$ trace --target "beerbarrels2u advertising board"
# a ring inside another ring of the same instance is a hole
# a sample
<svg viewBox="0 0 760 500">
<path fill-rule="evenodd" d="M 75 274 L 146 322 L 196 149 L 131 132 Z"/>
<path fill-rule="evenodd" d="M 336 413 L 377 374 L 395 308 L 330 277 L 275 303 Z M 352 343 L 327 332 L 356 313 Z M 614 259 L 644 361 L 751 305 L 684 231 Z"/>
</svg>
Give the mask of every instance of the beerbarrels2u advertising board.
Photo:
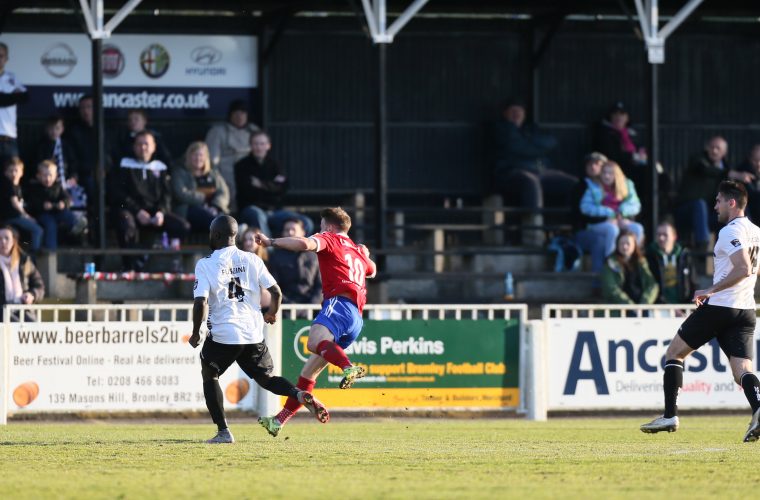
<svg viewBox="0 0 760 500">
<path fill-rule="evenodd" d="M 460 321 L 436 320 L 413 320 L 397 321 L 367 320 L 360 336 L 346 351 L 353 363 L 365 366 L 368 376 L 357 381 L 349 391 L 337 388 L 343 373 L 336 367 L 329 365 L 317 380 L 315 395 L 331 408 L 393 408 L 397 409 L 429 407 L 434 408 L 506 408 L 519 406 L 519 319 L 495 321 L 486 320 Z M 309 355 L 306 346 L 310 322 L 305 320 L 283 321 L 283 374 L 291 380 L 296 380 L 305 361 Z"/>
</svg>

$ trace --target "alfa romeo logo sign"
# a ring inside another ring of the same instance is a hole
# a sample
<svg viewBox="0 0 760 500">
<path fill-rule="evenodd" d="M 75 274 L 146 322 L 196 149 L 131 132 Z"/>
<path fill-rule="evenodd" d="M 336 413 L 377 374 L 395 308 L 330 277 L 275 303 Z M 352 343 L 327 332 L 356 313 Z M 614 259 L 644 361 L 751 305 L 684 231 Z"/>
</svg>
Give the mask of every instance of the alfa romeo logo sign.
<svg viewBox="0 0 760 500">
<path fill-rule="evenodd" d="M 151 78 L 159 78 L 167 72 L 170 62 L 170 57 L 168 52 L 161 44 L 152 44 L 145 49 L 144 49 L 140 56 L 140 65 L 144 73 Z"/>
</svg>

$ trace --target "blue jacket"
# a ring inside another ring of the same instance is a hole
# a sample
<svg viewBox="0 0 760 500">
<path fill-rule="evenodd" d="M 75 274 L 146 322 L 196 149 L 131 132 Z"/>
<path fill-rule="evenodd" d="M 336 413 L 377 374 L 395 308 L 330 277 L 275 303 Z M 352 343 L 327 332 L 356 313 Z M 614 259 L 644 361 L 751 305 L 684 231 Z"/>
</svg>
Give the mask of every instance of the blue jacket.
<svg viewBox="0 0 760 500">
<path fill-rule="evenodd" d="M 613 218 L 617 215 L 615 211 L 609 207 L 602 205 L 602 201 L 604 197 L 604 191 L 602 187 L 594 182 L 587 178 L 586 181 L 588 187 L 581 200 L 581 212 L 588 217 L 600 217 Z M 637 215 L 641 209 L 641 204 L 632 181 L 627 178 L 628 195 L 622 202 L 619 207 L 619 213 L 624 217 L 631 218 Z"/>
</svg>

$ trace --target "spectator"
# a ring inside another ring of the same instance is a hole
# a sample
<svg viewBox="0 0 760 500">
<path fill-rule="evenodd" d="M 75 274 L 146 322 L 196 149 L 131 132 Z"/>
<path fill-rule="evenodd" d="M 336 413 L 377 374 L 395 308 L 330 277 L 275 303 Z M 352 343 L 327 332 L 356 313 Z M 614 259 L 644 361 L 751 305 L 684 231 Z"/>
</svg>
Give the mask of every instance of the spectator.
<svg viewBox="0 0 760 500">
<path fill-rule="evenodd" d="M 19 248 L 17 235 L 15 229 L 10 226 L 0 226 L 0 270 L 2 274 L 0 281 L 0 320 L 2 319 L 3 305 L 8 304 L 32 304 L 40 301 L 44 296 L 44 284 L 40 274 L 30 257 Z"/>
<path fill-rule="evenodd" d="M 25 87 L 18 81 L 13 73 L 4 69 L 9 59 L 9 49 L 5 43 L 0 42 L 0 160 L 3 164 L 11 158 L 19 155 L 17 141 L 17 104 L 28 101 L 28 93 Z"/>
<path fill-rule="evenodd" d="M 59 241 L 59 227 L 64 238 L 68 240 L 75 235 L 81 235 L 86 225 L 86 219 L 78 219 L 70 209 L 70 202 L 69 196 L 57 178 L 58 168 L 56 164 L 49 160 L 44 160 L 38 164 L 36 178 L 31 181 L 27 188 L 29 212 L 44 229 L 44 237 L 43 246 L 47 249 L 53 251 L 57 249 Z"/>
<path fill-rule="evenodd" d="M 116 138 L 112 155 L 114 164 L 118 164 L 123 157 L 129 157 L 132 153 L 134 139 L 138 133 L 145 131 L 151 132 L 156 142 L 156 151 L 155 158 L 167 165 L 171 165 L 172 161 L 172 156 L 168 149 L 163 142 L 159 133 L 153 129 L 147 128 L 148 120 L 147 111 L 140 109 L 130 109 L 127 113 L 126 128 L 120 131 Z"/>
<path fill-rule="evenodd" d="M 269 255 L 267 249 L 260 245 L 258 245 L 255 238 L 257 234 L 261 233 L 260 229 L 251 227 L 247 227 L 238 237 L 238 245 L 241 250 L 255 254 L 266 263 L 268 261 Z M 271 302 L 271 296 L 270 291 L 262 287 L 260 288 L 261 296 L 261 308 L 268 308 Z"/>
<path fill-rule="evenodd" d="M 760 220 L 760 143 L 752 147 L 747 159 L 734 170 L 729 172 L 729 176 L 744 184 L 748 193 L 748 200 L 747 211 L 751 220 L 757 225 Z"/>
<path fill-rule="evenodd" d="M 710 244 L 711 232 L 717 230 L 717 218 L 713 209 L 718 185 L 728 177 L 729 170 L 726 160 L 728 144 L 721 136 L 714 136 L 705 143 L 703 151 L 690 159 L 687 167 L 683 174 L 681 185 L 676 202 L 676 224 L 681 235 L 685 234 L 693 239 L 695 249 L 701 253 L 707 252 Z M 689 240 L 688 236 L 684 241 Z"/>
<path fill-rule="evenodd" d="M 277 160 L 273 159 L 269 153 L 271 149 L 271 142 L 269 137 L 264 131 L 257 131 L 251 137 L 251 154 L 237 162 L 234 167 L 235 177 L 235 182 L 240 189 L 237 192 L 237 203 L 239 210 L 239 215 L 238 219 L 249 226 L 260 228 L 265 235 L 270 236 L 275 232 L 281 231 L 285 220 L 295 218 L 302 220 L 307 233 L 311 236 L 314 226 L 311 219 L 303 215 L 281 209 L 282 199 L 288 187 L 288 180 L 283 169 Z"/>
<path fill-rule="evenodd" d="M 592 267 L 592 272 L 600 272 L 608 255 L 613 251 L 616 238 L 619 233 L 618 225 L 608 221 L 609 216 L 605 214 L 595 216 L 589 214 L 600 213 L 596 204 L 593 209 L 587 208 L 588 215 L 581 210 L 583 197 L 588 189 L 599 189 L 601 185 L 600 176 L 603 164 L 607 163 L 608 159 L 601 153 L 595 152 L 588 155 L 585 160 L 585 171 L 586 177 L 577 184 L 571 207 L 573 224 L 576 232 L 576 241 L 583 251 L 587 252 L 591 257 Z"/>
<path fill-rule="evenodd" d="M 602 272 L 602 294 L 605 301 L 612 304 L 653 304 L 657 299 L 659 292 L 659 288 L 647 264 L 646 259 L 641 255 L 634 233 L 624 230 L 618 235 L 615 252 L 608 258 Z"/>
<path fill-rule="evenodd" d="M 78 105 L 78 119 L 72 126 L 68 127 L 67 137 L 74 150 L 73 156 L 77 161 L 77 180 L 79 185 L 83 186 L 90 200 L 96 200 L 96 192 L 95 175 L 97 168 L 96 144 L 96 132 L 94 126 L 94 100 L 92 95 L 85 95 L 80 98 Z"/>
<path fill-rule="evenodd" d="M 597 218 L 606 217 L 606 222 L 593 224 L 593 229 L 601 233 L 605 233 L 608 238 L 614 231 L 607 227 L 595 225 L 598 224 L 609 224 L 617 226 L 619 231 L 627 230 L 635 234 L 639 245 L 643 244 L 644 234 L 644 229 L 642 225 L 632 220 L 642 209 L 633 182 L 625 177 L 621 169 L 616 163 L 609 161 L 602 166 L 600 177 L 600 184 L 590 183 L 581 201 L 581 211 L 585 216 Z M 614 239 L 611 248 L 607 246 L 607 256 L 614 250 Z M 607 244 L 611 243 L 608 239 Z"/>
<path fill-rule="evenodd" d="M 621 101 L 617 101 L 610 108 L 606 118 L 601 121 L 597 127 L 594 139 L 594 148 L 606 156 L 612 161 L 620 165 L 625 175 L 632 180 L 637 186 L 644 186 L 647 181 L 646 169 L 647 165 L 647 154 L 646 149 L 638 144 L 636 131 L 629 127 L 629 115 L 626 105 Z"/>
<path fill-rule="evenodd" d="M 317 256 L 316 252 L 292 252 L 284 250 L 274 250 L 268 265 L 270 272 L 280 286 L 283 293 L 283 303 L 308 304 L 320 304 L 322 300 L 321 286 L 322 286 Z M 300 219 L 291 219 L 286 221 L 283 228 L 282 237 L 306 237 L 306 232 Z"/>
<path fill-rule="evenodd" d="M 170 190 L 166 164 L 154 159 L 155 149 L 155 142 L 151 132 L 145 131 L 137 134 L 133 150 L 134 157 L 126 157 L 122 159 L 118 173 L 113 175 L 110 196 L 113 200 L 113 207 L 116 215 L 117 235 L 121 248 L 136 248 L 139 241 L 139 228 L 146 228 L 166 232 L 169 238 L 182 240 L 190 230 L 190 225 L 185 219 L 170 212 Z M 125 268 L 133 270 L 141 270 L 145 264 L 145 258 L 137 258 L 127 255 L 124 259 Z"/>
<path fill-rule="evenodd" d="M 87 206 L 87 195 L 84 189 L 78 182 L 78 166 L 73 146 L 68 140 L 62 137 L 65 130 L 63 118 L 57 114 L 48 118 L 45 125 L 45 134 L 38 145 L 34 164 L 38 165 L 44 160 L 52 160 L 57 166 L 57 178 L 70 197 L 71 209 L 82 212 L 78 218 L 85 219 L 85 213 Z"/>
<path fill-rule="evenodd" d="M 29 246 L 30 251 L 34 254 L 39 250 L 43 235 L 43 230 L 32 217 L 28 214 L 26 210 L 20 181 L 24 173 L 24 164 L 18 157 L 11 157 L 5 164 L 2 178 L 0 180 L 0 220 L 4 224 L 10 224 L 28 235 L 28 239 L 23 242 Z"/>
<path fill-rule="evenodd" d="M 171 184 L 175 205 L 174 212 L 179 216 L 188 220 L 193 231 L 207 232 L 213 219 L 218 215 L 228 213 L 229 195 L 227 184 L 219 173 L 211 168 L 209 152 L 205 143 L 198 141 L 190 144 L 186 151 L 184 159 L 184 168 L 177 168 L 172 171 Z"/>
<path fill-rule="evenodd" d="M 234 205 L 237 201 L 234 171 L 234 164 L 251 152 L 251 135 L 260 129 L 255 124 L 249 123 L 247 106 L 244 100 L 235 100 L 230 103 L 226 122 L 214 125 L 208 132 L 205 140 L 210 152 L 212 167 L 220 172 L 228 186 L 230 194 L 231 210 L 241 208 Z"/>
<path fill-rule="evenodd" d="M 577 181 L 574 176 L 558 170 L 550 169 L 547 154 L 558 145 L 554 137 L 540 132 L 535 125 L 526 123 L 526 112 L 524 106 L 519 101 L 509 101 L 502 107 L 502 119 L 495 124 L 494 131 L 495 157 L 494 176 L 495 188 L 508 198 L 518 200 L 520 208 L 541 209 L 544 205 L 544 199 L 551 200 L 560 206 L 568 204 L 570 194 Z M 523 243 L 533 245 L 542 245 L 546 234 L 535 227 L 543 225 L 543 215 L 537 212 L 531 212 L 524 217 L 523 223 L 533 228 L 523 231 Z"/>
<path fill-rule="evenodd" d="M 690 303 L 696 288 L 690 253 L 678 243 L 676 230 L 671 222 L 661 222 L 656 229 L 655 240 L 647 247 L 646 256 L 650 270 L 659 287 L 658 303 L 667 304 Z"/>
</svg>

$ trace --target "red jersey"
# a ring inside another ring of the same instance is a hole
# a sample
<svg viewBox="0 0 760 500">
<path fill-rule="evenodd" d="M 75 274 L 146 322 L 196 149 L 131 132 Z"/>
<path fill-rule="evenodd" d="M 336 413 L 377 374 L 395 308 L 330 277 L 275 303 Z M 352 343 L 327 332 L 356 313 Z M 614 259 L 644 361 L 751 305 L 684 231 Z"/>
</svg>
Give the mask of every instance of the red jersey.
<svg viewBox="0 0 760 500">
<path fill-rule="evenodd" d="M 375 273 L 374 265 L 359 247 L 348 236 L 327 232 L 312 235 L 318 244 L 317 254 L 322 282 L 323 299 L 327 300 L 337 295 L 345 295 L 354 302 L 361 313 L 366 302 L 366 295 L 365 278 Z"/>
</svg>

